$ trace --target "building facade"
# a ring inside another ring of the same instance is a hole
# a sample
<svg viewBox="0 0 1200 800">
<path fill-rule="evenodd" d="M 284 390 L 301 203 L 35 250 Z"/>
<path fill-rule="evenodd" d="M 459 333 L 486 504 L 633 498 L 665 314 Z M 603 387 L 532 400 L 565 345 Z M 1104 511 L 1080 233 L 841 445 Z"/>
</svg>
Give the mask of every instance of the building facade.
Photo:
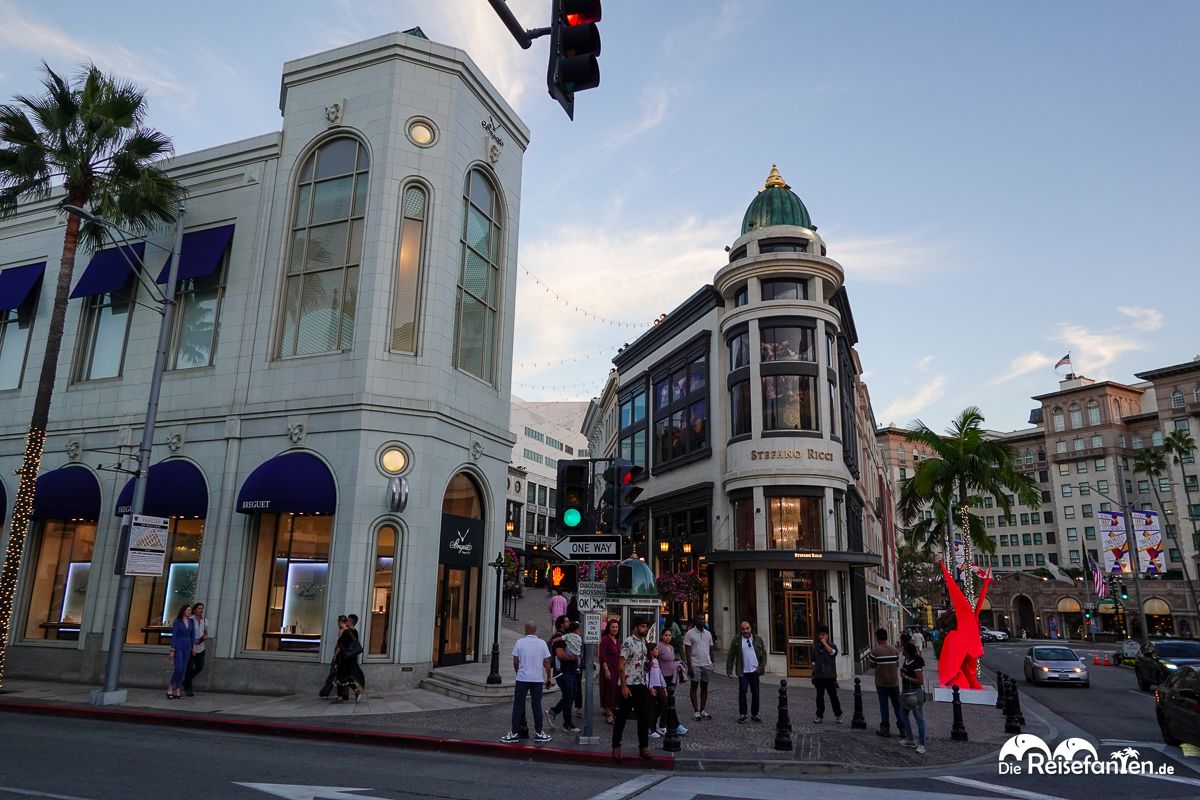
<svg viewBox="0 0 1200 800">
<path fill-rule="evenodd" d="M 332 654 L 339 612 L 360 615 L 367 677 L 378 688 L 414 685 L 434 666 L 478 660 L 490 646 L 494 572 L 483 563 L 505 543 L 505 485 L 514 438 L 507 429 L 522 165 L 529 131 L 465 52 L 427 40 L 416 28 L 291 61 L 283 69 L 280 131 L 172 159 L 166 167 L 189 188 L 177 312 L 148 481 L 146 513 L 169 518 L 168 562 L 162 576 L 136 578 L 123 680 L 159 685 L 171 620 L 182 603 L 204 600 L 215 627 L 204 683 L 226 689 L 292 692 L 319 684 Z M 24 554 L 10 672 L 94 682 L 100 678 L 116 590 L 113 574 L 121 515 L 129 510 L 129 471 L 142 425 L 159 318 L 146 291 L 114 249 L 79 257 L 31 534 Z M 6 307 L 0 353 L 0 482 L 10 508 L 52 302 L 54 278 L 47 276 Z M 13 288 L 12 269 L 57 263 L 65 226 L 51 203 L 31 203 L 0 226 L 0 286 Z M 133 245 L 153 280 L 164 264 L 170 233 Z M 388 480 L 399 475 L 410 486 L 406 509 L 388 502 Z"/>
<path fill-rule="evenodd" d="M 631 540 L 634 555 L 649 560 L 663 590 L 664 576 L 694 573 L 701 591 L 696 597 L 664 591 L 664 613 L 680 617 L 706 612 L 720 647 L 734 637 L 739 620 L 749 620 L 768 644 L 770 673 L 795 676 L 809 675 L 816 628 L 827 624 L 840 649 L 839 674 L 852 675 L 857 657 L 871 645 L 870 627 L 880 624 L 896 632 L 891 482 L 873 438 L 874 422 L 854 345 L 857 341 L 841 265 L 831 259 L 804 206 L 775 169 L 746 212 L 740 235 L 713 279 L 616 356 L 611 416 L 603 397 L 592 406 L 586 430 L 592 443 L 611 442 L 612 453 L 647 468 Z"/>
</svg>

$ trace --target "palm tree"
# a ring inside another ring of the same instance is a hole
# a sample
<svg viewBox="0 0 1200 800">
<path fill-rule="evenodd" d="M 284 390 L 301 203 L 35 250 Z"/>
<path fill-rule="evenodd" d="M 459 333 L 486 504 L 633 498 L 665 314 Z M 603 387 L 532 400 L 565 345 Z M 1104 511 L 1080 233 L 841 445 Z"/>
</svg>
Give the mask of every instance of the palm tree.
<svg viewBox="0 0 1200 800">
<path fill-rule="evenodd" d="M 25 203 L 42 202 L 57 196 L 58 206 L 90 207 L 95 213 L 140 235 L 148 232 L 157 224 L 174 222 L 185 193 L 181 185 L 153 163 L 174 153 L 169 137 L 144 125 L 147 103 L 142 89 L 102 73 L 92 64 L 85 65 L 73 84 L 44 64 L 43 95 L 14 97 L 14 103 L 0 106 L 0 219 L 14 215 Z M 51 316 L 45 336 L 46 345 L 30 422 L 0 581 L 0 683 L 2 687 L 13 603 L 38 472 L 43 452 L 79 238 L 96 248 L 103 244 L 104 229 L 92 223 L 81 227 L 79 217 L 68 214 Z"/>
<path fill-rule="evenodd" d="M 1184 463 L 1194 463 L 1194 454 L 1197 448 L 1195 441 L 1188 431 L 1175 429 L 1166 438 L 1163 445 L 1164 454 L 1169 455 L 1173 463 L 1179 467 L 1183 480 L 1185 496 L 1187 503 L 1187 514 L 1183 515 L 1192 522 L 1193 536 L 1200 530 L 1196 516 L 1193 512 L 1192 493 L 1183 470 Z"/>
<path fill-rule="evenodd" d="M 978 407 L 968 407 L 955 417 L 944 434 L 936 433 L 918 419 L 907 435 L 908 441 L 922 444 L 936 455 L 922 460 L 902 486 L 898 506 L 898 514 L 903 524 L 913 526 L 927 506 L 931 506 L 936 519 L 939 513 L 963 527 L 960 521 L 966 512 L 968 541 L 985 552 L 992 552 L 993 545 L 981 522 L 970 510 L 973 498 L 986 494 L 994 496 L 1001 511 L 1007 516 L 1013 511 L 1010 495 L 1026 506 L 1040 506 L 1041 494 L 1032 479 L 1017 470 L 1017 451 L 1004 442 L 988 438 L 982 426 L 984 418 Z M 951 525 L 940 525 L 944 555 L 949 561 Z"/>
<path fill-rule="evenodd" d="M 1179 544 L 1175 526 L 1167 524 L 1159 489 L 1159 479 L 1167 471 L 1166 446 L 1162 448 L 1152 448 L 1141 451 L 1134 460 L 1133 469 L 1135 473 L 1143 473 L 1148 476 L 1160 515 L 1160 523 L 1162 530 L 1170 539 L 1182 557 L 1183 551 Z M 1195 611 L 1200 611 L 1186 558 L 1182 558 L 1183 573 Z M 1138 563 L 1133 564 L 1133 568 L 1140 571 L 1140 559 Z"/>
</svg>

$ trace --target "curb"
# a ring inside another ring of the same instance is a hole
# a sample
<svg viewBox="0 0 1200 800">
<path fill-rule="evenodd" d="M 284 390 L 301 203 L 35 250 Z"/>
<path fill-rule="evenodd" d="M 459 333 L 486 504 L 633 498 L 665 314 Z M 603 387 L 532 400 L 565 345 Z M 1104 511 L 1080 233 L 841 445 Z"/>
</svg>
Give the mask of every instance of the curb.
<svg viewBox="0 0 1200 800">
<path fill-rule="evenodd" d="M 617 762 L 609 754 L 535 745 L 513 745 L 495 742 L 356 729 L 324 727 L 243 719 L 168 714 L 162 712 L 5 700 L 0 702 L 0 713 L 19 713 L 221 731 L 240 734 L 361 743 L 380 746 L 480 755 L 492 757 L 611 767 L 674 769 L 676 760 L 669 756 L 655 756 L 651 759 L 627 758 Z"/>
</svg>

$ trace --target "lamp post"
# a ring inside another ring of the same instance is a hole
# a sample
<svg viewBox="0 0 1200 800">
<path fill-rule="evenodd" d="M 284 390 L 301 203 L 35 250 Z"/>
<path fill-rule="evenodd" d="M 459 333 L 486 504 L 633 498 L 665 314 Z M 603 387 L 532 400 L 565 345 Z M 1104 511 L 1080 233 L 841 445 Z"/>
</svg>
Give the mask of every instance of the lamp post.
<svg viewBox="0 0 1200 800">
<path fill-rule="evenodd" d="M 118 688 L 121 663 L 126 635 L 134 578 L 125 573 L 131 520 L 144 511 L 146 488 L 163 374 L 165 367 L 175 304 L 175 293 L 180 263 L 186 208 L 181 205 L 178 212 L 166 287 L 163 292 L 160 327 L 151 377 L 141 441 L 139 446 L 130 515 L 123 521 L 116 560 L 116 570 L 119 578 L 106 664 L 103 688 L 90 692 L 89 701 L 94 705 L 123 704 L 127 698 L 127 692 Z M 130 265 L 140 280 L 148 279 L 145 263 L 133 253 L 128 239 L 120 228 L 99 216 L 75 206 L 65 206 L 64 210 L 102 227 L 131 261 Z M 121 236 L 122 242 L 117 243 L 114 231 Z"/>
<path fill-rule="evenodd" d="M 487 564 L 496 571 L 496 611 L 494 619 L 494 629 L 491 656 L 490 671 L 486 679 L 486 685 L 498 685 L 503 682 L 499 670 L 499 634 L 500 620 L 501 586 L 504 567 L 504 553 L 502 549 L 498 554 L 496 560 Z"/>
<path fill-rule="evenodd" d="M 1141 621 L 1141 638 L 1144 645 L 1149 641 L 1149 629 L 1141 591 L 1139 575 L 1141 566 L 1139 553 L 1133 528 L 1131 511 L 1132 507 L 1128 500 L 1125 488 L 1123 457 L 1118 454 L 1116 458 L 1119 494 L 1121 501 L 1115 500 L 1105 493 L 1093 488 L 1096 493 L 1110 501 L 1116 503 L 1122 512 L 1125 529 L 1125 549 L 1129 556 L 1139 617 Z M 1126 636 L 1129 639 L 1129 620 L 1127 612 L 1125 616 Z"/>
</svg>

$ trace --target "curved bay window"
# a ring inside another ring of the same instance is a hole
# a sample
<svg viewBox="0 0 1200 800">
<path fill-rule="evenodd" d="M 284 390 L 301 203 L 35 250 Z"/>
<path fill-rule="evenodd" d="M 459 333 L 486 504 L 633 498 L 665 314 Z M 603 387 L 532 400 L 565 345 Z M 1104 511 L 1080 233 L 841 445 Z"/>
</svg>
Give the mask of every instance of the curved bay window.
<svg viewBox="0 0 1200 800">
<path fill-rule="evenodd" d="M 32 574 L 25 634 L 25 639 L 78 641 L 89 583 L 90 571 L 97 530 L 97 522 L 62 519 L 45 519 L 38 542 L 36 562 Z"/>
<path fill-rule="evenodd" d="M 764 320 L 760 322 L 760 356 L 764 431 L 820 431 L 816 382 L 815 321 L 807 318 L 791 317 Z"/>
<path fill-rule="evenodd" d="M 262 513 L 259 517 L 259 528 L 252 575 L 250 611 L 246 643 L 246 650 L 318 653 L 324 624 L 327 581 L 333 518 L 327 515 L 309 515 L 290 513 Z"/>
<path fill-rule="evenodd" d="M 763 301 L 792 300 L 808 300 L 807 287 L 807 280 L 795 278 L 785 278 L 783 279 L 771 279 L 761 281 L 761 296 Z"/>
<path fill-rule="evenodd" d="M 369 158 L 365 147 L 357 139 L 342 137 L 327 141 L 307 158 L 300 172 L 291 219 L 291 233 L 278 357 L 286 357 L 350 350 L 353 345 L 354 324 L 359 265 L 361 260 L 365 209 L 367 197 Z"/>
<path fill-rule="evenodd" d="M 762 362 L 787 361 L 799 361 L 814 362 L 816 358 L 814 348 L 814 331 L 813 327 L 763 323 L 760 332 L 760 352 Z"/>
<path fill-rule="evenodd" d="M 421 186 L 413 184 L 404 188 L 398 264 L 395 290 L 393 328 L 391 346 L 393 350 L 404 352 L 416 352 L 418 298 L 424 251 L 424 237 L 427 208 L 427 194 Z"/>
<path fill-rule="evenodd" d="M 763 431 L 780 430 L 819 431 L 814 377 L 805 375 L 771 375 L 762 377 L 763 403 Z"/>
<path fill-rule="evenodd" d="M 396 557 L 399 535 L 396 526 L 389 524 L 381 527 L 377 533 L 374 563 L 371 601 L 368 626 L 368 655 L 387 655 L 388 649 Z"/>
<path fill-rule="evenodd" d="M 823 550 L 822 513 L 822 498 L 818 496 L 775 496 L 766 498 L 768 509 L 768 548 L 788 550 Z"/>
<path fill-rule="evenodd" d="M 679 364 L 668 372 L 664 372 L 654 378 L 655 466 L 678 460 L 708 449 L 708 360 L 706 355 L 701 355 Z"/>
<path fill-rule="evenodd" d="M 457 294 L 455 356 L 455 366 L 489 383 L 493 380 L 494 341 L 499 296 L 499 264 L 501 243 L 499 202 L 496 188 L 481 170 L 475 168 L 467 176 L 464 198 L 464 218 L 461 244 L 462 252 Z"/>
</svg>

